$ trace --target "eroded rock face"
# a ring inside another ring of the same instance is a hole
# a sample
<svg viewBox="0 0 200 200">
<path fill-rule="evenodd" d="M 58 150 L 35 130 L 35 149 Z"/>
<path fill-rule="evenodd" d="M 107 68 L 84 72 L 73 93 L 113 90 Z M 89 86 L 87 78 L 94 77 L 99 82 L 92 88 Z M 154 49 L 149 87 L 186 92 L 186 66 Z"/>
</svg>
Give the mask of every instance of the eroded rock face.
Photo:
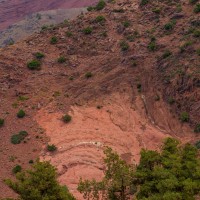
<svg viewBox="0 0 200 200">
<path fill-rule="evenodd" d="M 43 0 L 37 0 L 31 1 L 33 0 L 7 0 L 3 1 L 0 1 L 0 31 L 7 28 L 10 25 L 24 18 L 24 16 L 37 12 L 41 11 L 59 9 L 59 8 L 63 9 L 72 8 L 85 7 L 92 4 L 96 2 L 95 0 L 80 0 L 82 1 L 74 0 L 47 0 L 49 1 Z"/>
<path fill-rule="evenodd" d="M 104 99 L 101 103 L 102 108 L 98 109 L 95 105 L 75 106 L 71 107 L 71 111 L 68 112 L 72 117 L 72 121 L 67 124 L 63 123 L 61 120 L 63 113 L 50 113 L 47 111 L 51 108 L 41 109 L 36 118 L 36 119 L 40 126 L 46 130 L 46 134 L 50 139 L 50 143 L 55 144 L 58 148 L 58 152 L 51 154 L 43 152 L 41 157 L 45 160 L 50 160 L 52 164 L 58 168 L 59 180 L 62 184 L 68 185 L 69 189 L 75 194 L 78 199 L 82 199 L 76 190 L 78 182 L 81 176 L 84 179 L 100 179 L 103 174 L 103 150 L 106 146 L 110 146 L 122 156 L 128 163 L 138 163 L 141 148 L 155 149 L 159 149 L 162 142 L 165 137 L 169 136 L 167 133 L 158 129 L 152 124 L 145 113 L 142 99 L 138 97 L 132 105 L 128 95 L 114 94 Z"/>
</svg>

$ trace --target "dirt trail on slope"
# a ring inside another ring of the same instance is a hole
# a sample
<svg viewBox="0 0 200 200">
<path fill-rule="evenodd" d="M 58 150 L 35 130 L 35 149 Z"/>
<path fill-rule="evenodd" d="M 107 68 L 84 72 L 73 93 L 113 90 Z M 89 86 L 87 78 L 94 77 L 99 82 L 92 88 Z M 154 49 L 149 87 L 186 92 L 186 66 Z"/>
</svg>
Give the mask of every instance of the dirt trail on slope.
<svg viewBox="0 0 200 200">
<path fill-rule="evenodd" d="M 66 184 L 73 193 L 78 199 L 82 199 L 76 190 L 80 177 L 89 179 L 94 178 L 101 178 L 103 174 L 103 148 L 106 146 L 110 146 L 120 154 L 127 162 L 136 163 L 139 161 L 139 155 L 141 148 L 155 149 L 159 149 L 161 143 L 165 137 L 169 136 L 168 134 L 154 127 L 150 122 L 148 118 L 145 114 L 145 109 L 141 97 L 137 97 L 133 106 L 128 96 L 121 96 L 118 94 L 114 94 L 100 102 L 103 107 L 101 109 L 97 109 L 95 105 L 83 106 L 72 106 L 69 113 L 72 117 L 72 121 L 68 124 L 64 124 L 61 120 L 63 113 L 50 113 L 48 108 L 40 110 L 36 118 L 39 125 L 45 129 L 47 135 L 50 139 L 50 143 L 54 144 L 58 147 L 58 151 L 54 154 L 42 152 L 41 158 L 45 160 L 50 160 L 52 164 L 58 168 L 59 180 L 62 184 Z"/>
</svg>

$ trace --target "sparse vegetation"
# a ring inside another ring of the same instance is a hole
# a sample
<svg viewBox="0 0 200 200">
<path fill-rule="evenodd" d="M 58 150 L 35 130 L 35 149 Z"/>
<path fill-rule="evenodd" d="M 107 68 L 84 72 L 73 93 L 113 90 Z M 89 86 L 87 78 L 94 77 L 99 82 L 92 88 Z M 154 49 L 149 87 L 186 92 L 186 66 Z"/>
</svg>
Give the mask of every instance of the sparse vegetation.
<svg viewBox="0 0 200 200">
<path fill-rule="evenodd" d="M 0 118 L 0 126 L 1 128 L 4 124 L 5 119 L 4 121 L 4 119 Z"/>
<path fill-rule="evenodd" d="M 122 51 L 127 51 L 130 47 L 128 43 L 124 40 L 120 42 L 120 46 Z"/>
<path fill-rule="evenodd" d="M 57 59 L 58 63 L 65 63 L 66 62 L 66 58 L 63 56 L 61 56 Z"/>
<path fill-rule="evenodd" d="M 180 120 L 183 122 L 189 122 L 189 114 L 186 112 L 182 112 L 180 115 Z"/>
<path fill-rule="evenodd" d="M 47 148 L 47 150 L 51 152 L 53 152 L 57 150 L 57 147 L 53 144 L 49 145 L 48 143 Z"/>
<path fill-rule="evenodd" d="M 51 44 L 56 44 L 58 42 L 58 38 L 55 36 L 53 36 L 50 41 Z"/>
<path fill-rule="evenodd" d="M 200 133 L 200 124 L 197 124 L 195 127 L 194 132 L 196 133 Z"/>
<path fill-rule="evenodd" d="M 85 74 L 85 78 L 89 79 L 90 78 L 93 76 L 92 72 L 88 72 Z"/>
<path fill-rule="evenodd" d="M 67 31 L 66 34 L 67 37 L 72 37 L 73 35 L 73 33 L 69 31 Z"/>
<path fill-rule="evenodd" d="M 41 68 L 41 63 L 37 60 L 33 60 L 27 63 L 27 67 L 31 70 L 40 70 Z"/>
<path fill-rule="evenodd" d="M 200 3 L 198 3 L 195 5 L 194 12 L 196 13 L 200 13 Z"/>
<path fill-rule="evenodd" d="M 68 114 L 64 115 L 62 118 L 63 122 L 68 123 L 72 120 L 72 117 Z"/>
<path fill-rule="evenodd" d="M 13 134 L 15 135 L 11 136 L 11 143 L 14 144 L 20 144 L 28 135 L 29 134 L 25 131 L 21 131 L 17 134 Z"/>
<path fill-rule="evenodd" d="M 40 52 L 36 52 L 35 55 L 36 59 L 40 59 L 39 60 L 43 58 L 44 58 L 44 54 Z"/>
<path fill-rule="evenodd" d="M 15 174 L 21 172 L 22 168 L 20 165 L 16 165 L 12 170 L 13 174 Z"/>
<path fill-rule="evenodd" d="M 87 27 L 83 29 L 83 33 L 87 35 L 91 34 L 93 30 L 92 27 L 88 26 L 90 27 Z"/>
<path fill-rule="evenodd" d="M 105 17 L 101 15 L 100 15 L 95 18 L 95 22 L 103 24 L 101 23 L 104 23 L 106 21 Z"/>
<path fill-rule="evenodd" d="M 105 9 L 103 8 L 107 5 L 106 4 L 104 0 L 100 0 L 95 7 L 95 10 L 99 11 L 100 10 Z"/>
<path fill-rule="evenodd" d="M 25 117 L 25 111 L 21 109 L 21 110 L 18 111 L 17 116 L 18 118 L 22 118 Z"/>
</svg>

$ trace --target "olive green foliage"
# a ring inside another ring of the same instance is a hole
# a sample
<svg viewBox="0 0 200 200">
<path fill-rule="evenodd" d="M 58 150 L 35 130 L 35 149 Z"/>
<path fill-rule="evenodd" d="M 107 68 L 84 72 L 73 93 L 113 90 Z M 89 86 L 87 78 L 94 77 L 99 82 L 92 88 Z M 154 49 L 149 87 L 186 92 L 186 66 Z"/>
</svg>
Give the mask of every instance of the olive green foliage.
<svg viewBox="0 0 200 200">
<path fill-rule="evenodd" d="M 167 138 L 164 142 L 161 152 L 142 149 L 140 162 L 138 166 L 129 166 L 115 153 L 109 148 L 105 151 L 106 157 L 104 161 L 106 166 L 105 175 L 102 181 L 98 182 L 94 180 L 90 181 L 81 179 L 79 183 L 78 190 L 83 194 L 85 199 L 123 200 L 133 199 L 133 193 L 136 199 L 141 200 L 195 200 L 195 196 L 200 194 L 200 160 L 199 160 L 197 147 L 200 148 L 200 141 L 196 143 L 196 147 L 188 143 L 182 147 L 176 139 L 171 138 Z"/>
<path fill-rule="evenodd" d="M 58 150 L 57 149 L 57 147 L 53 144 L 51 145 L 47 145 L 47 150 L 51 152 Z"/>
<path fill-rule="evenodd" d="M 37 60 L 33 60 L 27 63 L 27 67 L 31 70 L 40 70 L 41 68 L 41 63 Z"/>
<path fill-rule="evenodd" d="M 186 112 L 182 112 L 180 116 L 180 120 L 183 122 L 188 122 L 189 120 L 189 114 Z"/>
<path fill-rule="evenodd" d="M 85 78 L 89 79 L 90 78 L 93 76 L 92 72 L 88 72 L 85 74 Z"/>
<path fill-rule="evenodd" d="M 195 8 L 194 9 L 195 14 L 196 13 L 200 13 L 200 3 L 196 4 Z"/>
<path fill-rule="evenodd" d="M 105 175 L 102 181 L 98 182 L 95 180 L 90 181 L 88 180 L 83 180 L 81 179 L 78 186 L 78 191 L 83 194 L 84 198 L 87 199 L 97 199 L 124 200 L 128 200 L 129 198 L 130 191 L 131 187 L 130 186 L 132 182 L 133 178 L 133 169 L 134 168 L 129 165 L 116 154 L 118 153 L 113 152 L 111 148 L 106 148 L 104 152 L 106 156 L 104 160 L 106 167 L 104 174 Z"/>
<path fill-rule="evenodd" d="M 21 172 L 22 168 L 20 165 L 16 165 L 12 170 L 13 174 L 15 174 L 19 172 Z"/>
<path fill-rule="evenodd" d="M 0 118 L 0 126 L 1 128 L 4 124 L 4 119 Z"/>
<path fill-rule="evenodd" d="M 121 51 L 127 51 L 130 47 L 128 43 L 124 40 L 123 39 L 120 43 Z"/>
<path fill-rule="evenodd" d="M 21 131 L 17 134 L 15 134 L 11 136 L 11 143 L 14 144 L 20 144 L 28 135 L 29 134 L 25 131 Z"/>
<path fill-rule="evenodd" d="M 72 120 L 72 117 L 68 114 L 64 115 L 62 118 L 63 122 L 68 123 Z"/>
<path fill-rule="evenodd" d="M 25 115 L 25 111 L 23 110 L 19 110 L 17 114 L 18 119 L 19 118 L 23 118 Z"/>
<path fill-rule="evenodd" d="M 35 55 L 36 58 L 40 60 L 40 59 L 44 58 L 44 54 L 40 52 L 36 52 Z"/>
<path fill-rule="evenodd" d="M 102 10 L 106 5 L 105 1 L 104 0 L 100 0 L 97 4 L 95 8 L 95 10 Z"/>
<path fill-rule="evenodd" d="M 93 28 L 91 27 L 87 27 L 83 29 L 83 33 L 87 35 L 91 34 L 93 30 Z"/>
<path fill-rule="evenodd" d="M 39 161 L 34 164 L 33 165 L 33 169 L 22 172 L 16 174 L 16 177 L 17 181 L 15 182 L 9 179 L 5 180 L 5 183 L 11 188 L 19 195 L 20 199 L 21 200 L 75 200 L 75 199 L 69 192 L 67 188 L 67 187 L 59 185 L 56 179 L 56 169 L 48 162 L 39 162 Z"/>
<path fill-rule="evenodd" d="M 136 171 L 136 182 L 140 185 L 140 189 L 137 195 L 137 199 L 160 200 L 184 200 L 188 199 L 193 200 L 196 198 L 194 196 L 200 192 L 200 161 L 198 158 L 198 154 L 197 150 L 193 145 L 187 144 L 181 148 L 178 141 L 171 138 L 167 138 L 164 143 L 161 154 L 155 151 L 141 150 L 141 156 L 140 163 Z"/>
<path fill-rule="evenodd" d="M 197 124 L 195 127 L 194 132 L 199 133 L 200 133 L 200 124 Z"/>
<path fill-rule="evenodd" d="M 149 43 L 147 47 L 150 51 L 156 51 L 157 49 L 156 41 L 155 37 L 152 37 L 150 42 Z"/>
<path fill-rule="evenodd" d="M 59 62 L 57 63 L 62 63 L 66 62 L 66 58 L 64 56 L 60 56 L 57 61 Z"/>
<path fill-rule="evenodd" d="M 140 4 L 141 6 L 145 5 L 149 3 L 149 0 L 141 0 Z"/>
<path fill-rule="evenodd" d="M 51 44 L 56 44 L 58 42 L 58 38 L 55 36 L 53 36 L 50 41 Z"/>
<path fill-rule="evenodd" d="M 103 24 L 106 20 L 104 16 L 100 15 L 96 17 L 94 21 L 97 23 L 99 23 Z"/>
</svg>

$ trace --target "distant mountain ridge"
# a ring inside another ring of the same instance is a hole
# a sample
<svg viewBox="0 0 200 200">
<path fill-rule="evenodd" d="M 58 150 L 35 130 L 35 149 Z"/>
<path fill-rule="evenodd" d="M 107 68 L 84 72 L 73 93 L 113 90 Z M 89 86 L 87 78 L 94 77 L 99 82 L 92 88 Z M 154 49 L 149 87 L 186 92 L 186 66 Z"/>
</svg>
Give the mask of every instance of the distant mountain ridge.
<svg viewBox="0 0 200 200">
<path fill-rule="evenodd" d="M 7 28 L 14 23 L 15 23 L 22 20 L 25 16 L 37 12 L 49 10 L 61 9 L 76 8 L 85 7 L 92 4 L 96 2 L 96 0 L 80 0 L 82 1 L 76 0 L 33 0 L 35 1 L 29 0 L 1 0 L 0 3 L 0 31 Z"/>
</svg>

